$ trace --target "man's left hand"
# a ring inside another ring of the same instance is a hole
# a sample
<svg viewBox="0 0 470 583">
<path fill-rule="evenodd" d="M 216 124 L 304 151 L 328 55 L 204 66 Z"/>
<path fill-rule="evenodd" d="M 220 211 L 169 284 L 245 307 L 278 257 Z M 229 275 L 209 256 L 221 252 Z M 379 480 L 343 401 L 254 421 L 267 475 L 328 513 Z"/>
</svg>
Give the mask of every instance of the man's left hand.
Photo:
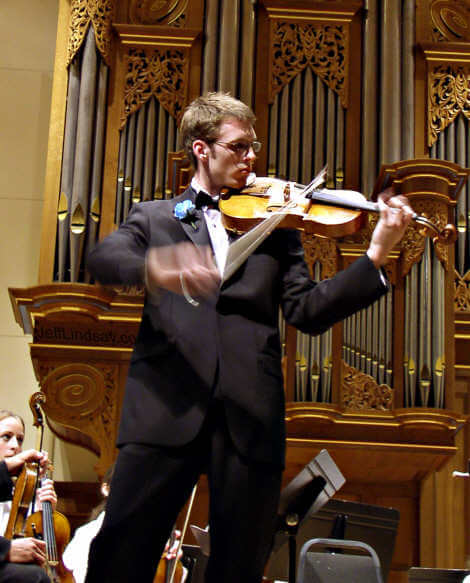
<svg viewBox="0 0 470 583">
<path fill-rule="evenodd" d="M 378 199 L 378 203 L 380 211 L 380 218 L 373 232 L 367 254 L 377 268 L 379 268 L 387 262 L 388 255 L 393 248 L 402 238 L 406 229 L 415 213 L 410 206 L 407 198 L 402 195 L 393 196 L 393 192 L 392 188 L 388 188 L 379 195 Z"/>
</svg>

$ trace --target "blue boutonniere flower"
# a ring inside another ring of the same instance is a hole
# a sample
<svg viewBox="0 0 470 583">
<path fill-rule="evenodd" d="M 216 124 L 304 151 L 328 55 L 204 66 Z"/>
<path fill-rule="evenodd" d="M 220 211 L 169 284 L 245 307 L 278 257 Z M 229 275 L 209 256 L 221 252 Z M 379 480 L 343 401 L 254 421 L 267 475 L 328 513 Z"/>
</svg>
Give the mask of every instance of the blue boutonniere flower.
<svg viewBox="0 0 470 583">
<path fill-rule="evenodd" d="M 197 226 L 195 222 L 196 218 L 196 208 L 194 204 L 191 200 L 188 199 L 176 204 L 173 213 L 176 218 L 184 222 L 188 222 L 192 226 L 194 230 L 197 230 Z"/>
</svg>

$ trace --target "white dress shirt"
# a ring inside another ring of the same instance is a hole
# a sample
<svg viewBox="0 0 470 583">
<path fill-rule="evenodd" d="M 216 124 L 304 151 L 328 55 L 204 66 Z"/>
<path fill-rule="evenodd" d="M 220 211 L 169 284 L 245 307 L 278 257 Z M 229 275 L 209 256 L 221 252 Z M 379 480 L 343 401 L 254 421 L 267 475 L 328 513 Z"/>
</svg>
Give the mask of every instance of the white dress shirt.
<svg viewBox="0 0 470 583">
<path fill-rule="evenodd" d="M 229 238 L 227 232 L 222 223 L 221 214 L 219 210 L 206 207 L 202 207 L 202 209 L 208 230 L 217 266 L 221 276 L 223 276 L 229 244 Z M 200 185 L 194 177 L 191 182 L 191 186 L 196 193 L 203 191 L 206 192 Z M 211 197 L 218 201 L 218 198 Z"/>
</svg>

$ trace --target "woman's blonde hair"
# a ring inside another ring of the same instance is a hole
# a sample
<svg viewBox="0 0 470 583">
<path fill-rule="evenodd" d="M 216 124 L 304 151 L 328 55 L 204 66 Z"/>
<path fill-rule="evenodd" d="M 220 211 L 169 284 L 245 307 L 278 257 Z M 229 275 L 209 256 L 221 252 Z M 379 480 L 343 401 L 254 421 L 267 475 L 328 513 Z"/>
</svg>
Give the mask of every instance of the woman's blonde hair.
<svg viewBox="0 0 470 583">
<path fill-rule="evenodd" d="M 25 431 L 25 423 L 21 416 L 11 411 L 4 409 L 0 409 L 0 421 L 10 417 L 14 418 L 21 423 L 22 427 L 23 427 L 23 431 Z"/>
<path fill-rule="evenodd" d="M 219 128 L 222 122 L 229 118 L 234 118 L 254 125 L 256 118 L 251 108 L 244 103 L 225 92 L 210 92 L 193 100 L 187 107 L 184 112 L 180 126 L 180 131 L 184 149 L 187 156 L 195 168 L 197 167 L 197 161 L 192 148 L 193 142 L 198 139 L 202 140 L 209 144 L 214 143 L 217 139 L 219 135 Z"/>
</svg>

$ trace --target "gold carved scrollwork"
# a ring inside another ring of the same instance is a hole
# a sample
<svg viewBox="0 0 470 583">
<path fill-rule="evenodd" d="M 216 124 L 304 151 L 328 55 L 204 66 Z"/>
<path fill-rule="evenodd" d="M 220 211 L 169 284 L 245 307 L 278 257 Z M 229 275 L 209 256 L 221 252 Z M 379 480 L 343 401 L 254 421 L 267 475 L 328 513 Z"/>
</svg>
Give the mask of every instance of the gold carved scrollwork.
<svg viewBox="0 0 470 583">
<path fill-rule="evenodd" d="M 40 373 L 45 376 L 41 381 L 41 385 L 48 398 L 48 413 L 54 418 L 65 416 L 68 421 L 91 420 L 99 418 L 104 414 L 107 418 L 109 413 L 104 413 L 107 406 L 114 407 L 112 402 L 105 405 L 106 384 L 103 371 L 89 364 L 77 365 L 77 363 L 65 364 L 57 363 L 58 367 L 42 367 Z"/>
<path fill-rule="evenodd" d="M 148 100 L 153 96 L 158 99 L 163 108 L 179 121 L 185 102 L 188 78 L 188 58 L 184 51 L 174 49 L 162 50 L 154 49 L 150 55 L 143 49 L 137 49 L 131 48 L 126 58 L 127 68 L 124 93 L 124 114 L 120 124 L 122 128 L 125 124 L 128 116 L 135 112 Z"/>
<path fill-rule="evenodd" d="M 466 0 L 434 0 L 430 6 L 430 11 L 433 28 L 432 33 L 434 41 L 438 42 L 461 41 L 470 41 L 470 3 Z"/>
<path fill-rule="evenodd" d="M 76 429 L 91 438 L 95 448 L 99 449 L 100 459 L 97 469 L 104 472 L 113 460 L 116 435 L 117 419 L 118 412 L 117 407 L 116 388 L 118 384 L 118 367 L 101 363 L 76 363 L 64 364 L 60 362 L 50 362 L 46 365 L 41 365 L 39 371 L 41 387 L 47 398 L 45 409 L 48 418 L 62 425 Z"/>
<path fill-rule="evenodd" d="M 114 0 L 72 0 L 71 8 L 70 31 L 68 49 L 67 66 L 69 66 L 80 48 L 91 23 L 94 29 L 96 45 L 102 56 L 106 64 L 110 65 L 112 31 L 111 25 L 114 8 Z"/>
<path fill-rule="evenodd" d="M 402 258 L 403 258 L 402 265 L 402 276 L 407 275 L 411 268 L 415 263 L 419 262 L 424 251 L 425 243 L 425 238 L 413 224 L 412 226 L 408 228 L 401 242 Z"/>
<path fill-rule="evenodd" d="M 436 66 L 429 74 L 428 83 L 428 145 L 432 146 L 437 139 L 439 133 L 451 124 L 460 112 L 470 120 L 470 66 L 457 66 L 449 64 Z"/>
<path fill-rule="evenodd" d="M 338 94 L 342 105 L 346 108 L 348 103 L 347 77 L 349 53 L 349 33 L 346 27 L 339 25 L 318 25 L 275 22 L 272 29 L 271 63 L 270 102 L 274 101 L 275 95 L 300 72 L 308 66 L 322 79 L 331 90 Z"/>
<path fill-rule="evenodd" d="M 407 275 L 413 265 L 420 260 L 424 250 L 426 236 L 422 231 L 422 227 L 412 223 L 405 233 L 401 243 L 402 257 L 402 276 Z M 447 223 L 447 206 L 445 203 L 436 201 L 425 201 L 413 200 L 412 205 L 415 212 L 431 220 L 439 229 L 443 229 Z M 434 248 L 436 255 L 446 270 L 449 270 L 449 246 L 439 243 L 435 243 Z"/>
<path fill-rule="evenodd" d="M 393 389 L 387 385 L 383 384 L 377 384 L 374 378 L 350 366 L 343 361 L 342 367 L 341 405 L 346 409 L 361 410 L 391 410 L 393 405 Z"/>
<path fill-rule="evenodd" d="M 455 269 L 455 276 L 454 287 L 455 291 L 454 296 L 454 307 L 456 312 L 470 312 L 470 289 L 469 285 L 470 279 L 470 271 L 463 276 L 461 275 Z"/>
<path fill-rule="evenodd" d="M 338 270 L 338 253 L 336 245 L 334 241 L 330 239 L 306 235 L 302 232 L 302 242 L 306 261 L 309 267 L 311 275 L 313 276 L 313 267 L 316 262 L 320 262 L 321 266 L 321 279 L 333 277 Z"/>
<path fill-rule="evenodd" d="M 131 0 L 129 6 L 129 22 L 133 24 L 158 25 L 165 25 L 182 26 L 184 23 L 185 11 L 188 4 L 188 0 Z"/>
</svg>

